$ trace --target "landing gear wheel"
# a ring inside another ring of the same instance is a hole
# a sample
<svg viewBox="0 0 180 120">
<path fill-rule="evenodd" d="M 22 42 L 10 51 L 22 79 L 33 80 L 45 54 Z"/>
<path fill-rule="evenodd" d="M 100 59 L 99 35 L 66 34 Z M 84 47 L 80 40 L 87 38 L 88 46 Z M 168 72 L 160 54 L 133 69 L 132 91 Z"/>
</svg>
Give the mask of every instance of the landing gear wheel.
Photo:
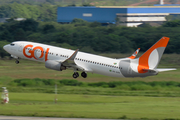
<svg viewBox="0 0 180 120">
<path fill-rule="evenodd" d="M 17 60 L 14 62 L 17 64 L 19 64 L 19 61 Z"/>
<path fill-rule="evenodd" d="M 81 75 L 84 79 L 85 78 L 87 77 L 87 74 L 84 72 L 82 72 Z"/>
<path fill-rule="evenodd" d="M 78 72 L 74 72 L 73 77 L 74 78 L 75 78 L 79 77 L 79 73 Z"/>
</svg>

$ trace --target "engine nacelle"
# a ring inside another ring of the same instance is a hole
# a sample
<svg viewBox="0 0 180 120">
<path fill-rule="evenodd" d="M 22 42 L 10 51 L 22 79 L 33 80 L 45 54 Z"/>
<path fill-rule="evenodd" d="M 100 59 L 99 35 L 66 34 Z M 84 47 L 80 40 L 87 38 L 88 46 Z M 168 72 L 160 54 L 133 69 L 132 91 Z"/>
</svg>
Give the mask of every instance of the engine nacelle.
<svg viewBox="0 0 180 120">
<path fill-rule="evenodd" d="M 45 63 L 45 67 L 51 69 L 59 71 L 65 70 L 67 68 L 65 66 L 61 66 L 63 65 L 59 62 L 52 60 L 47 60 Z"/>
</svg>

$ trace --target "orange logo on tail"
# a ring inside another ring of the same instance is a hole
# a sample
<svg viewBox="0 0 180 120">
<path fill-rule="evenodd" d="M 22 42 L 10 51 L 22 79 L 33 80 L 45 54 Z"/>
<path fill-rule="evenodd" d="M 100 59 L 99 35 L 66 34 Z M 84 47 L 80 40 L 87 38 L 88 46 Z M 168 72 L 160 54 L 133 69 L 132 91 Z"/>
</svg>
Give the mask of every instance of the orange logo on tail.
<svg viewBox="0 0 180 120">
<path fill-rule="evenodd" d="M 153 63 L 153 61 L 154 63 L 153 58 L 149 59 L 150 55 L 157 57 L 155 56 L 159 56 L 159 54 L 157 51 L 156 53 L 154 52 L 153 54 L 153 52 L 154 50 L 161 47 L 165 48 L 167 46 L 169 39 L 168 37 L 164 37 L 162 38 L 157 42 L 148 50 L 139 58 L 138 72 L 141 73 L 145 73 L 148 71 L 144 69 L 148 69 L 152 66 L 149 66 L 149 63 Z M 159 60 L 162 58 L 156 58 Z M 163 51 L 161 51 L 163 54 L 164 48 Z M 154 53 L 156 54 L 154 56 Z M 158 65 L 158 62 L 157 63 Z"/>
</svg>

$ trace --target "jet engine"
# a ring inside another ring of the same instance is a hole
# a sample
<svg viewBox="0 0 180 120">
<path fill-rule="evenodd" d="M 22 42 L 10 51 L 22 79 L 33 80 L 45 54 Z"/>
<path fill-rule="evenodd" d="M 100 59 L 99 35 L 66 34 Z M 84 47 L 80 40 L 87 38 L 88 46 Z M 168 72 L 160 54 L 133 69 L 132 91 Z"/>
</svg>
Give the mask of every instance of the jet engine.
<svg viewBox="0 0 180 120">
<path fill-rule="evenodd" d="M 59 62 L 52 60 L 47 60 L 45 63 L 45 67 L 49 69 L 51 69 L 59 71 L 66 70 L 66 67 L 65 66 L 61 66 L 63 65 Z"/>
</svg>

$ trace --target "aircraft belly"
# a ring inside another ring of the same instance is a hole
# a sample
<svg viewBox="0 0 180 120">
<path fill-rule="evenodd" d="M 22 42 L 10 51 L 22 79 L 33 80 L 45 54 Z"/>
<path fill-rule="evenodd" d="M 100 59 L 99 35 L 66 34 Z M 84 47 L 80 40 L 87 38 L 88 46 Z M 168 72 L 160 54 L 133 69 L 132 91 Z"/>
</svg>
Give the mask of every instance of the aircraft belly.
<svg viewBox="0 0 180 120">
<path fill-rule="evenodd" d="M 113 68 L 101 66 L 98 66 L 98 67 L 93 65 L 89 67 L 93 70 L 93 73 L 95 73 L 108 76 L 117 77 L 123 77 L 119 69 L 117 68 Z"/>
</svg>

